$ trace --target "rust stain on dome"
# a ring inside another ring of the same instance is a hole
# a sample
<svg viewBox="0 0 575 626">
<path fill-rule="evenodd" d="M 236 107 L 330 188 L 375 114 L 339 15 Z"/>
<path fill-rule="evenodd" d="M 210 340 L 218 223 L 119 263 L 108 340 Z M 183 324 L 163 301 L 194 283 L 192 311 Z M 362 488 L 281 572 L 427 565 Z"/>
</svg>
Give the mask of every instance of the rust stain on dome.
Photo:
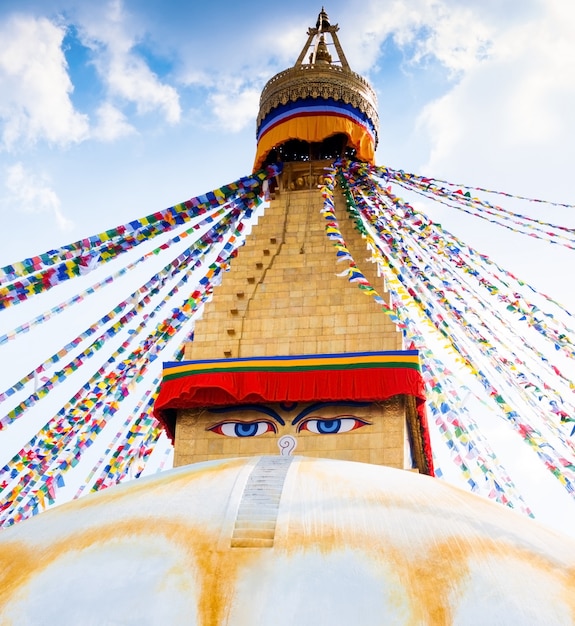
<svg viewBox="0 0 575 626">
<path fill-rule="evenodd" d="M 290 581 L 321 596 L 341 622 L 338 606 L 346 610 L 356 601 L 360 614 L 370 615 L 368 605 L 401 619 L 392 623 L 444 625 L 461 622 L 461 612 L 472 606 L 478 620 L 490 609 L 490 597 L 497 606 L 517 607 L 518 615 L 540 617 L 547 609 L 568 623 L 575 622 L 575 544 L 498 506 L 436 483 L 433 479 L 364 464 L 293 458 L 280 494 L 276 535 L 272 548 L 230 548 L 230 538 L 247 479 L 258 459 L 240 459 L 170 472 L 156 479 L 118 488 L 92 500 L 98 507 L 73 502 L 0 534 L 0 622 L 20 624 L 42 598 L 51 598 L 53 611 L 86 610 L 85 580 L 101 581 L 102 607 L 89 598 L 102 619 L 114 614 L 115 606 L 106 607 L 106 590 L 122 602 L 174 612 L 181 624 L 194 614 L 203 626 L 259 620 L 275 611 L 278 590 L 289 588 Z M 330 580 L 353 581 L 355 597 L 333 596 Z M 309 599 L 297 596 L 295 615 L 306 615 Z M 110 560 L 109 578 L 101 579 L 101 567 Z M 259 599 L 256 604 L 247 602 L 256 594 Z M 288 616 L 276 622 L 287 625 Z"/>
</svg>

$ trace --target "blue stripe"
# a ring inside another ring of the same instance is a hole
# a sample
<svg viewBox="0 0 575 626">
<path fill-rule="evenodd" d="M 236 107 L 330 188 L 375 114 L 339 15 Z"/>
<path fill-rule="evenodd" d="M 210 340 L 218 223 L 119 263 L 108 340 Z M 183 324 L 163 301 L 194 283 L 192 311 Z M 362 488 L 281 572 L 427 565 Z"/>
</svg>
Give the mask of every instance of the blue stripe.
<svg viewBox="0 0 575 626">
<path fill-rule="evenodd" d="M 175 367 L 181 367 L 187 363 L 210 364 L 224 363 L 228 364 L 252 361 L 297 360 L 325 359 L 346 357 L 352 360 L 354 357 L 371 356 L 418 356 L 418 350 L 402 350 L 398 351 L 375 351 L 347 353 L 312 354 L 304 355 L 270 356 L 239 357 L 235 358 L 194 360 L 190 361 L 163 362 L 164 369 Z"/>
<path fill-rule="evenodd" d="M 271 111 L 264 119 L 258 128 L 257 137 L 258 140 L 272 125 L 286 120 L 295 116 L 307 113 L 319 113 L 323 112 L 341 115 L 351 118 L 356 122 L 365 127 L 368 132 L 375 138 L 376 132 L 371 120 L 363 113 L 352 105 L 332 99 L 312 98 L 289 103 L 279 106 Z"/>
</svg>

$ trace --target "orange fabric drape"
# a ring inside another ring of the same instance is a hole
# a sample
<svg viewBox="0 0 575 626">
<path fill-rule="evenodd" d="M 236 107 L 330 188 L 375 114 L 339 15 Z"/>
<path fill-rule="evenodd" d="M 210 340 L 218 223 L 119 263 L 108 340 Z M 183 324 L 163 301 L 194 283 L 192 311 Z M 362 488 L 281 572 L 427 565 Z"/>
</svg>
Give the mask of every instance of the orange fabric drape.
<svg viewBox="0 0 575 626">
<path fill-rule="evenodd" d="M 326 114 L 319 115 L 303 115 L 280 122 L 263 135 L 258 143 L 254 166 L 254 171 L 261 168 L 268 153 L 275 147 L 291 139 L 313 142 L 320 142 L 329 137 L 339 133 L 345 134 L 356 151 L 356 159 L 362 161 L 374 164 L 374 158 L 375 148 L 373 139 L 367 131 L 359 124 L 342 116 Z"/>
</svg>

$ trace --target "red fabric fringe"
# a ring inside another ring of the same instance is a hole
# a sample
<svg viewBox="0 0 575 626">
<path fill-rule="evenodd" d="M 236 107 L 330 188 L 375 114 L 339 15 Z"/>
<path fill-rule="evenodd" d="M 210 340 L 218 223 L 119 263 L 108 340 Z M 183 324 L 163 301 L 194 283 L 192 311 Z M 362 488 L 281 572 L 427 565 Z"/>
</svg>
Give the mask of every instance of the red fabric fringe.
<svg viewBox="0 0 575 626">
<path fill-rule="evenodd" d="M 419 371 L 408 368 L 382 368 L 378 369 L 354 369 L 289 372 L 260 371 L 250 372 L 226 372 L 195 374 L 163 381 L 154 408 L 154 414 L 164 427 L 168 435 L 173 440 L 173 420 L 169 417 L 177 409 L 213 406 L 225 406 L 248 403 L 261 404 L 266 403 L 352 400 L 357 401 L 382 401 L 397 395 L 410 395 L 416 398 L 425 454 L 431 475 L 433 475 L 433 463 L 427 422 L 424 408 L 425 398 L 423 380 Z"/>
</svg>

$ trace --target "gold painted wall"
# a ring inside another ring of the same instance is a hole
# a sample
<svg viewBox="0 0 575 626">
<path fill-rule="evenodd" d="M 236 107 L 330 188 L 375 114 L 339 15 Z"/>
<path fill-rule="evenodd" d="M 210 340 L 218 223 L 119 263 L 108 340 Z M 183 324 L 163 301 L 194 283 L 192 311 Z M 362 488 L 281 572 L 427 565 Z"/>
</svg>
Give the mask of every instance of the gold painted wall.
<svg viewBox="0 0 575 626">
<path fill-rule="evenodd" d="M 203 318 L 196 322 L 194 342 L 187 344 L 184 358 L 188 360 L 198 359 L 349 352 L 401 349 L 401 334 L 377 304 L 346 278 L 336 276 L 348 265 L 336 262 L 336 250 L 325 234 L 325 221 L 322 214 L 323 200 L 317 187 L 318 179 L 327 163 L 314 162 L 311 176 L 309 163 L 287 163 L 282 178 L 282 188 L 255 227 L 224 277 L 221 285 L 215 288 L 213 300 L 206 306 Z M 376 289 L 383 295 L 383 280 L 377 277 L 374 264 L 365 261 L 368 254 L 365 242 L 357 232 L 347 215 L 343 195 L 336 189 L 336 213 L 342 233 L 357 265 Z"/>
<path fill-rule="evenodd" d="M 180 411 L 176 426 L 176 437 L 174 465 L 179 466 L 202 461 L 258 455 L 280 455 L 278 440 L 285 435 L 291 435 L 298 442 L 293 454 L 307 456 L 356 461 L 401 468 L 412 465 L 404 457 L 404 447 L 406 436 L 405 408 L 403 397 L 398 396 L 387 401 L 357 408 L 329 407 L 310 414 L 307 421 L 318 417 L 327 418 L 345 413 L 354 416 L 368 423 L 353 430 L 332 434 L 317 434 L 301 427 L 304 421 L 292 426 L 290 415 L 274 404 L 267 405 L 285 417 L 285 426 L 277 425 L 276 430 L 252 437 L 231 437 L 209 430 L 224 422 L 265 420 L 262 415 L 247 411 L 240 411 L 236 413 L 216 414 L 207 409 L 192 409 Z M 310 403 L 297 405 L 298 413 Z"/>
</svg>

